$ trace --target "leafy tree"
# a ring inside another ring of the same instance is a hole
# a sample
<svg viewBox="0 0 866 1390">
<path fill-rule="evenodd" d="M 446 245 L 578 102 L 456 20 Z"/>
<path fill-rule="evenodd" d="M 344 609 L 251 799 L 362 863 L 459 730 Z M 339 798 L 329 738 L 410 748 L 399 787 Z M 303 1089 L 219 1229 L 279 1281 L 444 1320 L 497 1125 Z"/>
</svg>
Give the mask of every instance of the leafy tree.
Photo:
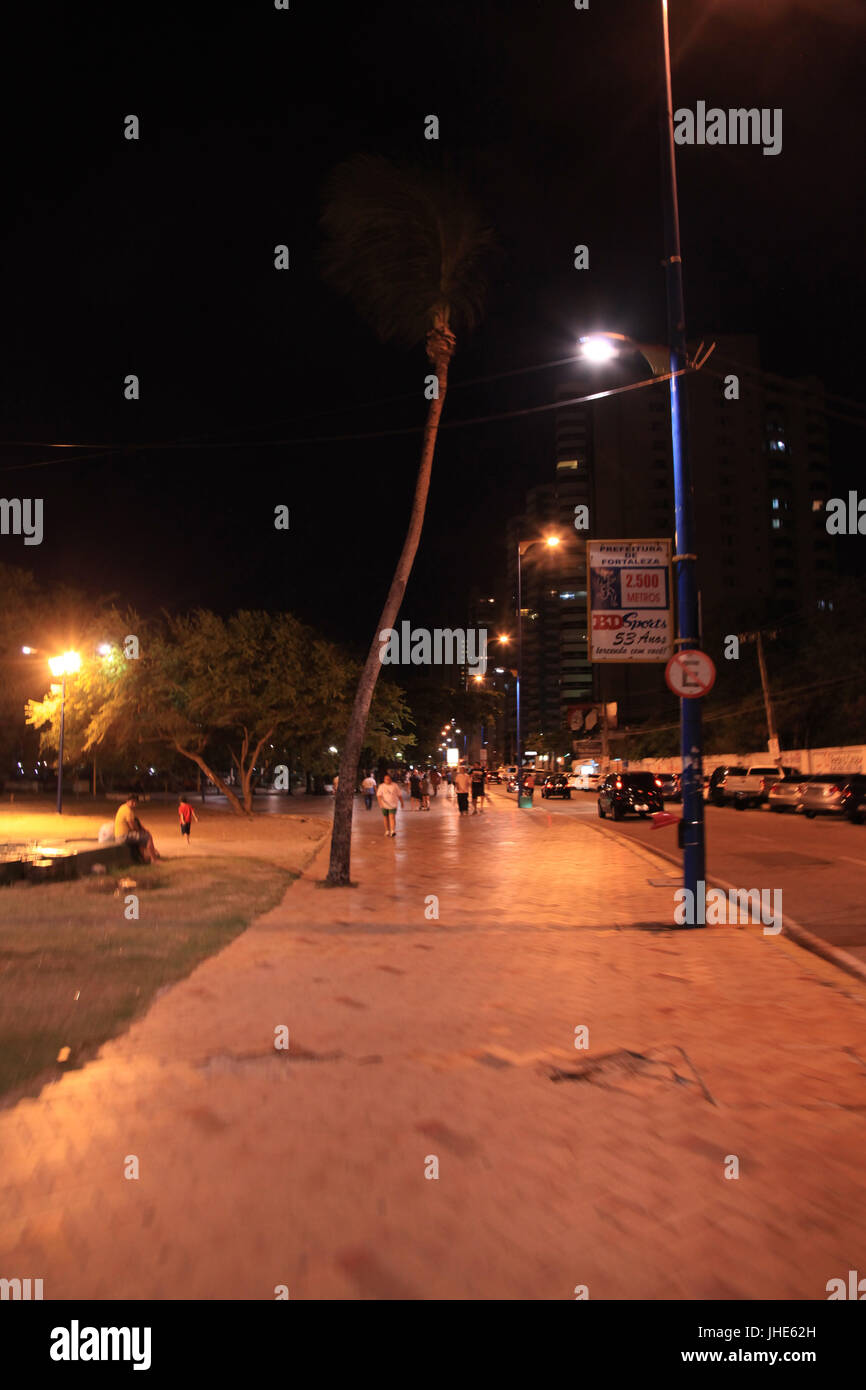
<svg viewBox="0 0 866 1390">
<path fill-rule="evenodd" d="M 335 741 L 346 718 L 357 668 L 334 647 L 288 614 L 241 611 L 226 620 L 204 609 L 183 617 L 164 614 L 160 621 L 147 623 L 133 615 L 115 615 L 111 655 L 83 663 L 81 673 L 68 683 L 66 725 L 72 751 L 135 751 L 143 762 L 166 749 L 192 762 L 221 791 L 236 814 L 251 814 L 254 787 L 265 769 L 277 760 L 271 753 L 289 742 L 294 750 L 313 759 Z M 400 728 L 405 714 L 401 693 L 388 684 L 373 711 L 372 741 L 383 745 L 387 729 Z M 30 705 L 30 721 L 43 725 L 44 746 L 56 746 L 60 702 L 56 693 Z M 132 631 L 139 637 L 139 657 L 127 658 L 122 645 L 124 635 Z M 230 762 L 236 769 L 238 793 L 219 772 Z"/>
<path fill-rule="evenodd" d="M 379 633 L 395 625 L 421 536 L 439 424 L 447 390 L 449 365 L 456 346 L 455 329 L 473 327 L 479 318 L 483 288 L 479 264 L 492 239 L 460 185 L 436 172 L 402 168 L 381 157 L 357 156 L 338 166 L 329 180 L 322 223 L 325 235 L 324 274 L 331 287 L 348 297 L 381 339 L 412 347 L 423 342 L 436 378 L 436 390 L 429 402 L 414 497 L 405 541 L 357 688 L 343 747 L 332 835 L 328 883 L 341 886 L 350 882 L 351 831 L 354 787 L 371 701 L 381 669 Z"/>
</svg>

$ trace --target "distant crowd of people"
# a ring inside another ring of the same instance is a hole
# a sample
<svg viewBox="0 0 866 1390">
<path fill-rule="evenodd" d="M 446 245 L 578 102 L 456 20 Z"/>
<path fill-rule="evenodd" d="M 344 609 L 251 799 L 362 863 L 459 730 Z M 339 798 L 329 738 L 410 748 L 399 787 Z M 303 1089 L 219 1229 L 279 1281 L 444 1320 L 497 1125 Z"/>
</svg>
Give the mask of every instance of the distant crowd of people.
<svg viewBox="0 0 866 1390">
<path fill-rule="evenodd" d="M 470 766 L 464 763 L 441 772 L 435 768 L 411 768 L 395 774 L 385 773 L 379 784 L 371 771 L 367 771 L 361 782 L 361 792 L 368 811 L 376 800 L 384 817 L 384 836 L 392 838 L 396 836 L 396 812 L 403 804 L 407 790 L 410 804 L 415 811 L 429 811 L 442 786 L 449 801 L 456 798 L 458 812 L 461 816 L 470 814 L 469 805 L 471 799 L 473 815 L 483 812 L 487 797 L 487 776 L 485 766 L 478 762 Z"/>
</svg>

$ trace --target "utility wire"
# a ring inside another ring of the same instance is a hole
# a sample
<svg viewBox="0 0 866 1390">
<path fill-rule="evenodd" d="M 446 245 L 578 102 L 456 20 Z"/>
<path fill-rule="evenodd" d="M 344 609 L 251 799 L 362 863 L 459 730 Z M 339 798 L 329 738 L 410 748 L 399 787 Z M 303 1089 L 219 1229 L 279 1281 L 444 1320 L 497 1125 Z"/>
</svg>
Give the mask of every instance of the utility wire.
<svg viewBox="0 0 866 1390">
<path fill-rule="evenodd" d="M 179 451 L 204 448 L 224 450 L 266 448 L 282 448 L 347 442 L 422 434 L 427 426 L 420 425 L 396 429 L 330 436 L 317 436 L 269 441 L 257 440 L 207 443 L 195 442 L 147 443 L 106 446 L 98 453 L 80 455 L 70 460 L 71 463 L 82 462 L 95 457 L 106 457 L 110 454 L 154 450 Z M 674 372 L 583 396 L 574 397 L 524 409 L 444 422 L 439 426 L 440 430 L 456 429 L 472 425 L 527 416 L 611 397 L 654 385 L 691 372 L 691 367 Z M 4 466 L 0 472 L 22 471 L 54 465 L 58 460 L 53 458 L 30 463 Z"/>
<path fill-rule="evenodd" d="M 69 461 L 82 462 L 129 451 L 160 450 L 259 448 L 281 448 L 326 443 L 350 442 L 423 433 L 422 425 L 390 430 L 278 440 L 217 441 L 213 434 L 183 436 L 175 441 L 135 442 L 120 444 L 53 443 L 42 441 L 0 441 L 0 447 L 17 448 L 33 447 L 63 450 L 88 450 Z M 779 387 L 816 402 L 821 413 L 859 427 L 866 427 L 866 404 L 827 392 L 810 389 L 805 383 L 794 381 L 730 358 L 722 358 L 740 371 L 777 383 Z M 451 429 L 515 418 L 590 402 L 669 380 L 671 373 L 626 386 L 516 411 L 503 412 L 442 423 L 440 429 Z M 572 364 L 582 360 L 579 354 L 449 383 L 448 392 Z M 287 419 L 309 419 L 349 410 L 365 409 L 418 400 L 417 392 L 377 400 L 331 405 L 320 411 Z M 0 472 L 25 471 L 31 468 L 52 466 L 57 460 L 49 459 L 27 464 L 10 465 L 0 468 Z M 826 401 L 835 401 L 851 410 L 864 412 L 863 420 L 826 407 Z M 724 380 L 726 374 L 710 368 L 701 368 L 715 380 Z"/>
</svg>

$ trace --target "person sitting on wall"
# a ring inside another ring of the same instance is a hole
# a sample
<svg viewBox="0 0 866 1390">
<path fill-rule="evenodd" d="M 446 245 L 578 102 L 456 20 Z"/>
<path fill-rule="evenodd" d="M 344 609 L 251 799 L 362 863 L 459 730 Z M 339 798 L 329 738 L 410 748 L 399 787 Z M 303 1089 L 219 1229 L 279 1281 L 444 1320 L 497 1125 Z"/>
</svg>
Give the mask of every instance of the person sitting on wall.
<svg viewBox="0 0 866 1390">
<path fill-rule="evenodd" d="M 153 863 L 161 857 L 156 849 L 152 835 L 141 823 L 136 815 L 137 797 L 132 793 L 120 807 L 115 815 L 114 832 L 115 842 L 130 844 L 143 863 Z"/>
</svg>

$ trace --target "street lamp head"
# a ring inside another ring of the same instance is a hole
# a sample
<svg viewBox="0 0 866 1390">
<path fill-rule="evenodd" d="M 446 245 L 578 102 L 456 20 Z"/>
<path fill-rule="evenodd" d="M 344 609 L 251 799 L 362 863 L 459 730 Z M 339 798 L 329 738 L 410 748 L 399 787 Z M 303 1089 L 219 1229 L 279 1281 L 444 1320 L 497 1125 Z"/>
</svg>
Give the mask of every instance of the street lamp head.
<svg viewBox="0 0 866 1390">
<path fill-rule="evenodd" d="M 579 341 L 582 355 L 587 361 L 594 363 L 601 363 L 611 360 L 616 354 L 617 349 L 611 335 L 603 334 L 595 334 L 581 337 Z"/>
<path fill-rule="evenodd" d="M 29 646 L 22 646 L 21 650 L 22 654 L 27 655 L 33 654 L 35 649 Z"/>
<path fill-rule="evenodd" d="M 554 535 L 550 535 L 544 538 L 547 546 L 552 548 L 558 546 L 561 542 L 561 537 Z"/>
<path fill-rule="evenodd" d="M 509 634 L 501 634 L 497 637 L 497 641 L 503 644 L 507 644 L 510 642 L 511 638 Z"/>
<path fill-rule="evenodd" d="M 60 656 L 48 659 L 51 672 L 55 677 L 68 675 L 76 672 L 80 669 L 81 663 L 80 655 L 74 651 L 67 651 Z"/>
</svg>

